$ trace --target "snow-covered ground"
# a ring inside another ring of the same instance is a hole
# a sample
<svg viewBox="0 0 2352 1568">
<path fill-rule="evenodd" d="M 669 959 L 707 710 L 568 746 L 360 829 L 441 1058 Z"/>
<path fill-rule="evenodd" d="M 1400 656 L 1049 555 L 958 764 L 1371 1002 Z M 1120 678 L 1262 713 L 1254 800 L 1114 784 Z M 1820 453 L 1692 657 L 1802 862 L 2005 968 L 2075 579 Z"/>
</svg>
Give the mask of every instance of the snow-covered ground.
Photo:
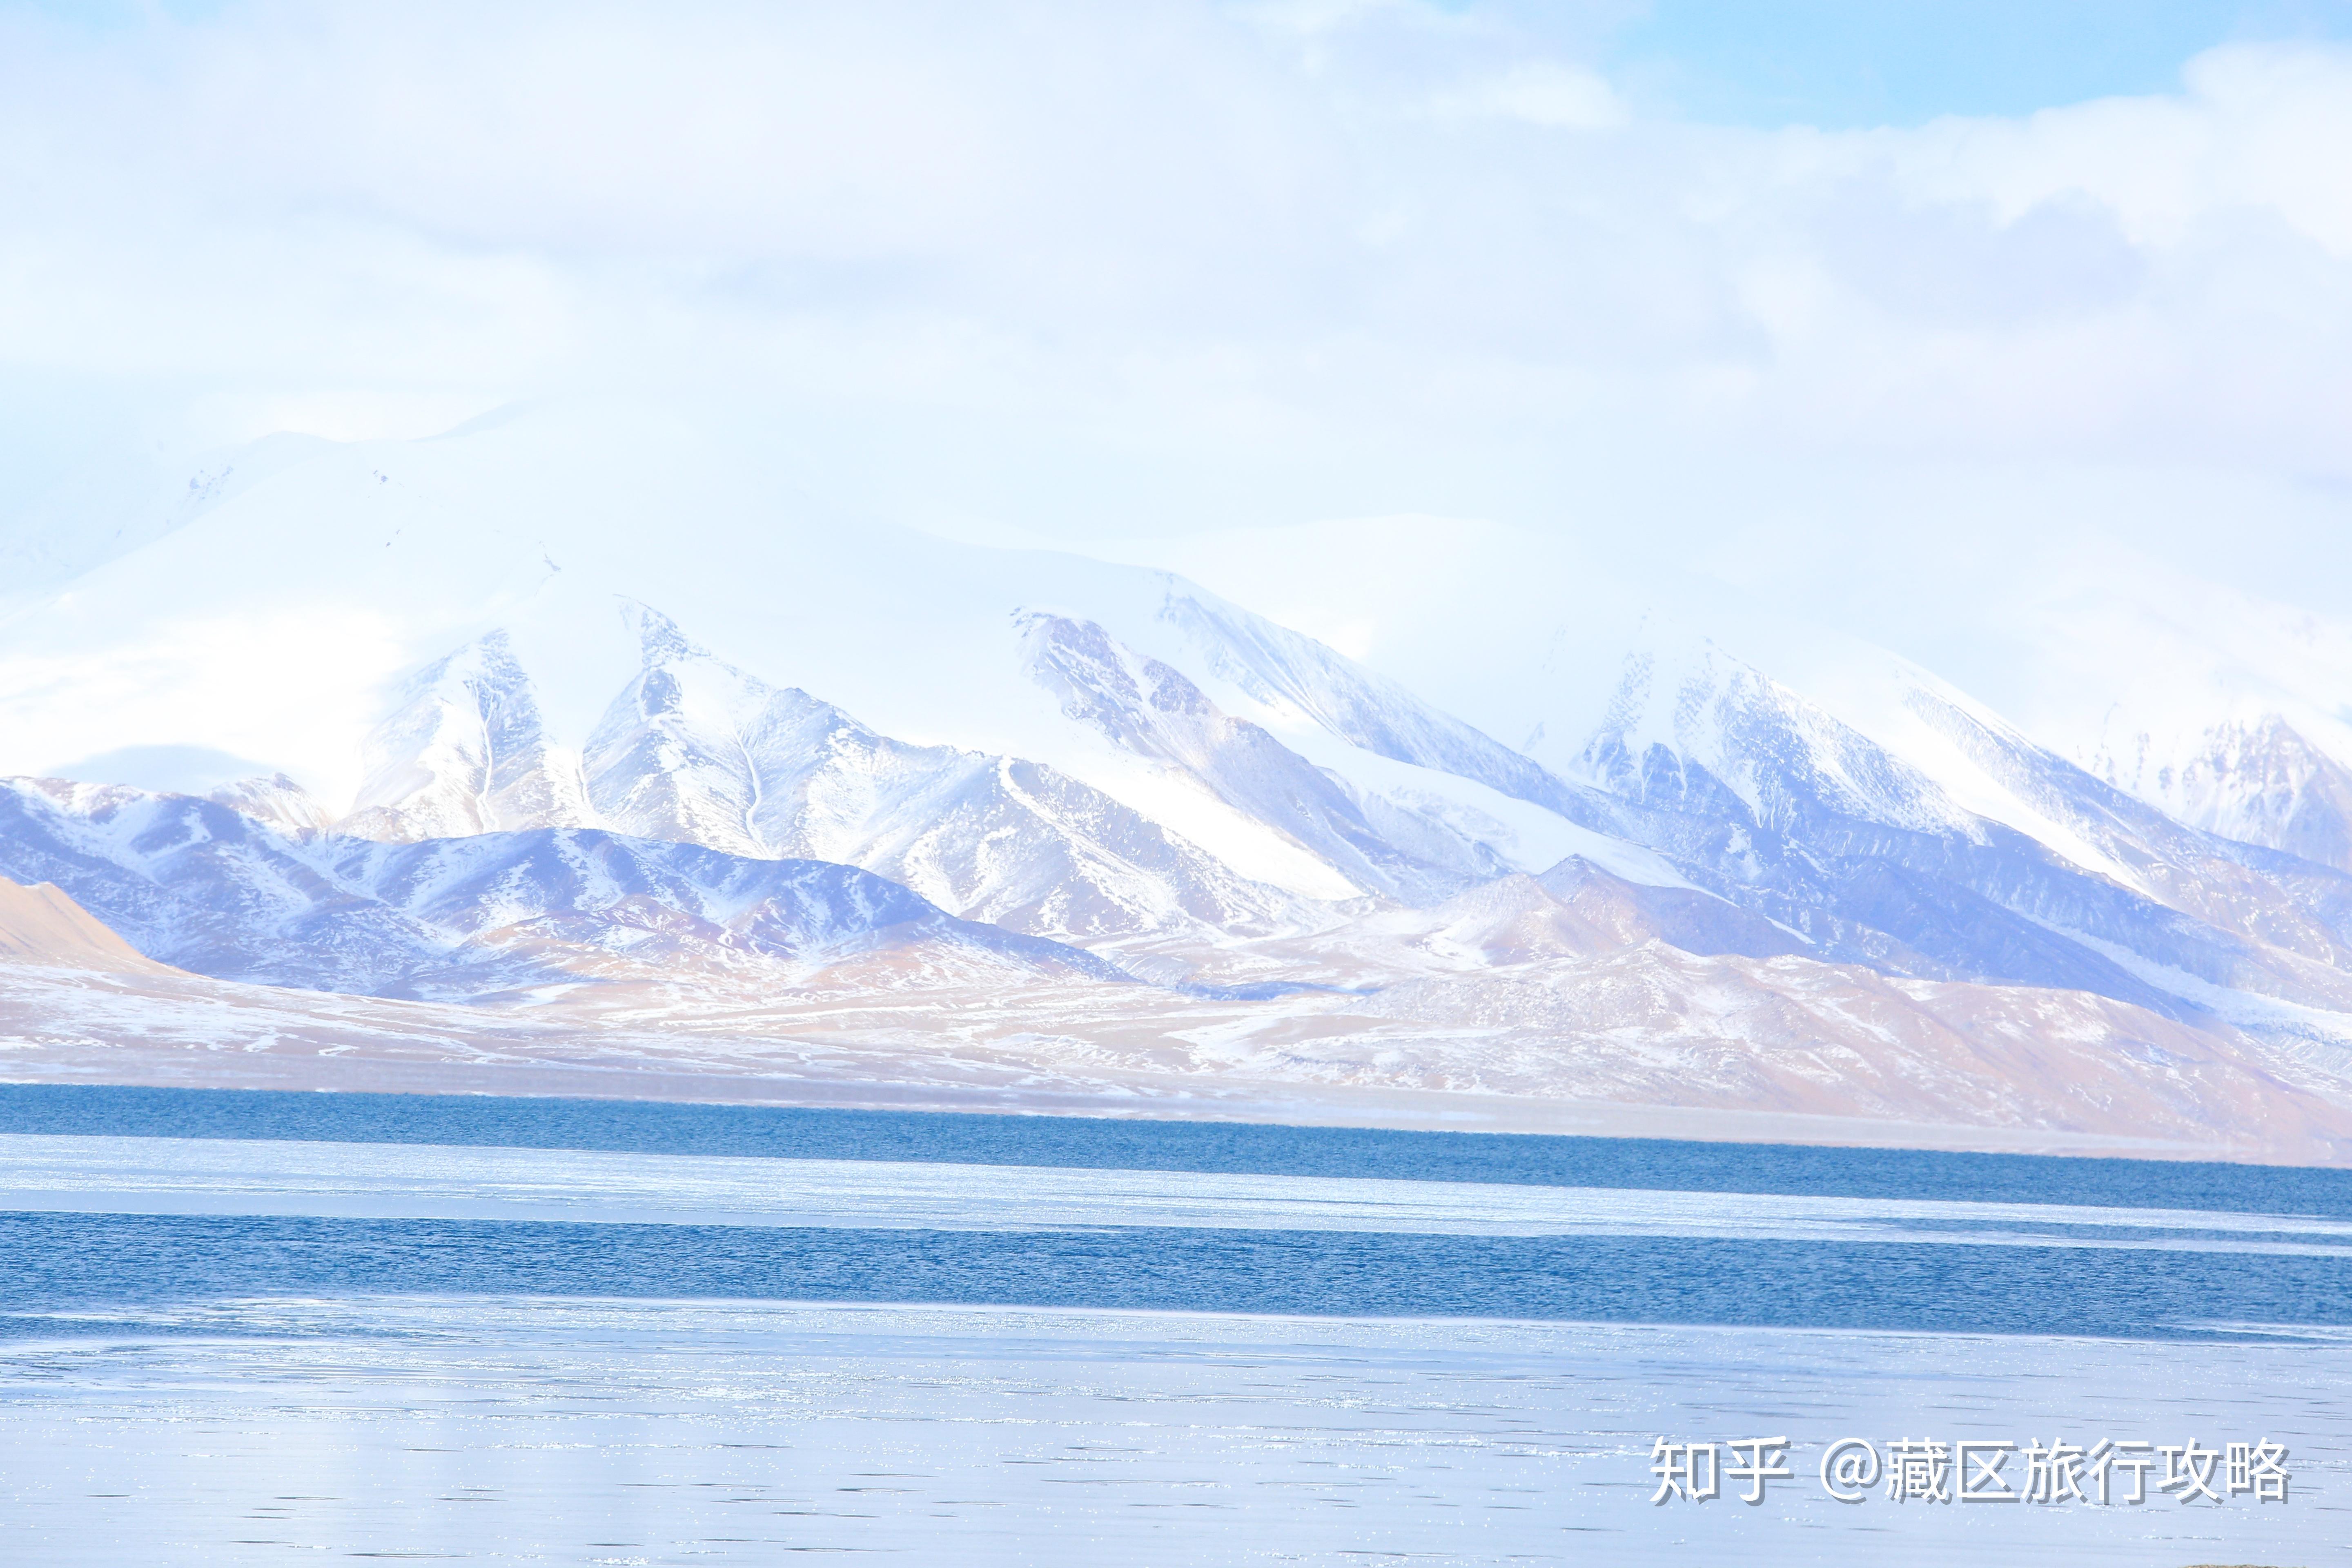
<svg viewBox="0 0 2352 1568">
<path fill-rule="evenodd" d="M 416 1300 L 237 1303 L 0 1348 L 0 1541 L 11 1561 L 53 1564 L 246 1564 L 370 1556 L 566 1564 L 775 1563 L 808 1552 L 972 1564 L 1496 1563 L 2315 1563 L 2352 1557 L 2346 1447 L 2352 1435 L 2352 1344 L 2242 1345 L 1029 1310 Z M 2291 1449 L 2287 1504 L 1999 1507 L 1829 1501 L 1814 1475 L 1824 1445 L 1843 1437 L 2278 1442 Z M 1790 1436 L 1796 1475 L 1753 1509 L 1729 1498 L 1651 1506 L 1650 1448 L 1660 1435 L 1680 1441 Z"/>
</svg>

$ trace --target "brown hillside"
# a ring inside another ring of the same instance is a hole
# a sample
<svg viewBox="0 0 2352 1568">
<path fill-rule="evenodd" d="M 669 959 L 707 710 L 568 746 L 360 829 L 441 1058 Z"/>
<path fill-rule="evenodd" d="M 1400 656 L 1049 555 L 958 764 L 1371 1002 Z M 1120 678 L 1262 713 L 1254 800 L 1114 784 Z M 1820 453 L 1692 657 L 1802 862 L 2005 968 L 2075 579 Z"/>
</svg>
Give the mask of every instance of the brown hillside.
<svg viewBox="0 0 2352 1568">
<path fill-rule="evenodd" d="M 124 972 L 173 973 L 178 972 L 146 958 L 54 885 L 42 883 L 28 887 L 0 878 L 0 961 Z"/>
</svg>

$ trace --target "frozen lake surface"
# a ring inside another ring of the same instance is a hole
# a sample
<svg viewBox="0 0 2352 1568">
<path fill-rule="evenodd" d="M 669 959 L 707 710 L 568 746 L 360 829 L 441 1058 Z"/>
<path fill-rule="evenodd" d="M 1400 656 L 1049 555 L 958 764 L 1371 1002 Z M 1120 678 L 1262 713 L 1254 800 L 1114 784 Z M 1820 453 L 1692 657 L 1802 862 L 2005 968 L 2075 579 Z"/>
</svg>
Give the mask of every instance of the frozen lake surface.
<svg viewBox="0 0 2352 1568">
<path fill-rule="evenodd" d="M 358 1554 L 490 1563 L 772 1564 L 798 1552 L 854 1552 L 919 1563 L 2337 1563 L 2352 1556 L 2345 1458 L 2352 1426 L 2352 1345 L 2231 1345 L 1475 1322 L 1388 1321 L 955 1309 L 383 1299 L 232 1304 L 0 1350 L 0 1427 L 10 1458 L 0 1552 L 11 1563 L 110 1564 L 273 1563 Z M 1954 1438 L 2273 1436 L 2293 1449 L 2295 1491 L 2289 1504 L 2045 1508 L 1829 1502 L 1810 1472 L 1822 1443 L 1848 1433 Z M 1654 1436 L 1721 1438 L 1795 1434 L 1799 1481 L 1773 1486 L 1764 1503 L 1648 1504 Z"/>
<path fill-rule="evenodd" d="M 1963 1245 L 2030 1244 L 2352 1257 L 2352 1220 L 2308 1215 L 1895 1197 L 1648 1190 L 1370 1178 L 336 1142 L 0 1133 L 0 1191 L 18 1211 L 817 1226 L 1001 1232 L 1089 1226 L 1331 1231 L 1473 1236 L 1671 1236 L 1805 1241 L 1895 1240 Z"/>
<path fill-rule="evenodd" d="M 2352 1210 L 2341 1173 L 2062 1161 L 1528 1140 L 833 1114 L 374 1101 L 372 1097 L 0 1091 L 0 1562 L 233 1564 L 362 1557 L 544 1563 L 770 1563 L 806 1552 L 978 1563 L 2310 1563 L 2352 1561 Z M 1817 1478 L 1826 1445 L 1842 1438 L 2282 1443 L 2289 1452 L 2290 1501 L 2060 1507 L 1832 1501 Z M 1652 1444 L 1787 1436 L 1793 1474 L 1751 1509 L 1731 1496 L 1653 1507 Z"/>
</svg>

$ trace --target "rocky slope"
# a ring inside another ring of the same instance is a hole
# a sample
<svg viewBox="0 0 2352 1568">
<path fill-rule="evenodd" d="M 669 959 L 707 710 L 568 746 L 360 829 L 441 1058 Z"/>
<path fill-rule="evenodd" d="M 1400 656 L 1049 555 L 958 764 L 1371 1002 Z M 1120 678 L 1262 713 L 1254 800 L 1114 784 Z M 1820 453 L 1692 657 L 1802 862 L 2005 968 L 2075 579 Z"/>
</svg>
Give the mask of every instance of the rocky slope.
<svg viewBox="0 0 2352 1568">
<path fill-rule="evenodd" d="M 280 447 L 82 554 L 41 547 L 50 582 L 0 614 L 0 876 L 54 883 L 152 959 L 225 982 L 530 1009 L 690 1035 L 726 1016 L 816 1027 L 759 1010 L 788 995 L 894 1038 L 930 1022 L 1032 1062 L 1103 1048 L 1182 1073 L 1223 1071 L 1725 1107 L 1739 1098 L 1867 1116 L 2094 1116 L 2093 1098 L 2154 1119 L 2251 1115 L 2274 1080 L 2291 1100 L 2352 1075 L 2352 877 L 2340 846 L 2352 774 L 2305 692 L 2142 775 L 2050 745 L 1927 673 L 1871 651 L 1799 673 L 1767 669 L 1701 637 L 1647 637 L 1595 721 L 1545 710 L 1515 749 L 1325 644 L 1172 575 L 1048 552 L 985 549 L 820 515 L 692 433 L 526 412 L 429 442 Z M 256 777 L 173 791 L 116 784 L 102 760 L 139 747 L 255 759 Z"/>
<path fill-rule="evenodd" d="M 533 829 L 391 845 L 327 834 L 296 840 L 214 801 L 110 787 L 0 780 L 0 875 L 53 883 L 150 958 L 217 978 L 378 996 L 528 1002 L 581 984 L 626 982 L 684 989 L 790 986 L 833 969 L 851 969 L 883 984 L 1045 975 L 1122 981 L 1115 965 L 1076 948 L 952 917 L 900 886 L 851 867 L 810 860 L 748 858 L 592 828 Z"/>
</svg>

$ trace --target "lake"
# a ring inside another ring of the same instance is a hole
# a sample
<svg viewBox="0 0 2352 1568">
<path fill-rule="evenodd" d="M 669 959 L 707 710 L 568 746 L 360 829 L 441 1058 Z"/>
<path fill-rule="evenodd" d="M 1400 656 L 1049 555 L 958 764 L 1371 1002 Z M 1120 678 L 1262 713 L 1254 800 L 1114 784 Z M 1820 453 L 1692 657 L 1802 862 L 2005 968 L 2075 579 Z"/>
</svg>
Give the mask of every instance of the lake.
<svg viewBox="0 0 2352 1568">
<path fill-rule="evenodd" d="M 2352 1557 L 2345 1469 L 2352 1407 L 2352 1178 L 2331 1171 L 1538 1137 L 574 1101 L 47 1087 L 0 1087 L 0 1413 L 10 1458 L 0 1549 L 26 1563 L 264 1563 L 352 1554 L 500 1563 L 772 1563 L 803 1551 L 992 1563 L 2315 1563 Z M 2288 1449 L 2290 1498 L 2106 1506 L 1832 1500 L 1816 1473 L 1826 1446 L 1843 1437 L 2013 1443 L 2012 1479 L 2030 1443 L 2274 1441 Z M 1785 1435 L 1791 1474 L 1752 1508 L 1730 1496 L 1654 1505 L 1653 1446 Z"/>
</svg>

